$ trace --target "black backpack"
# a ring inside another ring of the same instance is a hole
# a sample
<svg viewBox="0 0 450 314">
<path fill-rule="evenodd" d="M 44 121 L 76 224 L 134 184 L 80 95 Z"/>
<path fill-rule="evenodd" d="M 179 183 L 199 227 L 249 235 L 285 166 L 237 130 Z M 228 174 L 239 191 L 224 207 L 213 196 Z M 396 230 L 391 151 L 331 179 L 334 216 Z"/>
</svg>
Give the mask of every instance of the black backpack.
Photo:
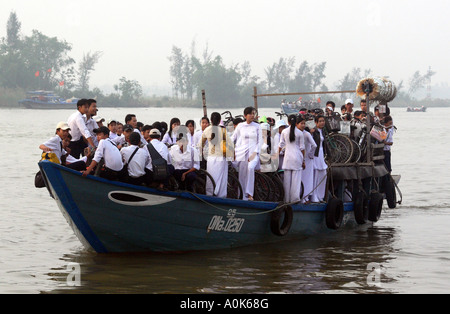
<svg viewBox="0 0 450 314">
<path fill-rule="evenodd" d="M 153 171 L 153 180 L 156 181 L 163 181 L 169 178 L 169 174 L 167 161 L 159 154 L 151 143 L 150 142 L 147 146 L 147 150 L 148 149 L 152 159 Z"/>
</svg>

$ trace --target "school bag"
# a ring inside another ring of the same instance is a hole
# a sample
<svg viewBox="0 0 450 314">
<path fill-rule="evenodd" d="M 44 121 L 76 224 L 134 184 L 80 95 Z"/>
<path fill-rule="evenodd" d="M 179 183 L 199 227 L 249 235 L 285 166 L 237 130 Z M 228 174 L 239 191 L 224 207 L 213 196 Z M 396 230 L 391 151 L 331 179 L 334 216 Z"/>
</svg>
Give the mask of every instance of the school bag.
<svg viewBox="0 0 450 314">
<path fill-rule="evenodd" d="M 169 174 L 167 162 L 157 151 L 151 143 L 150 142 L 147 146 L 147 150 L 148 149 L 152 159 L 153 171 L 153 180 L 158 181 L 163 181 L 169 178 Z"/>
</svg>

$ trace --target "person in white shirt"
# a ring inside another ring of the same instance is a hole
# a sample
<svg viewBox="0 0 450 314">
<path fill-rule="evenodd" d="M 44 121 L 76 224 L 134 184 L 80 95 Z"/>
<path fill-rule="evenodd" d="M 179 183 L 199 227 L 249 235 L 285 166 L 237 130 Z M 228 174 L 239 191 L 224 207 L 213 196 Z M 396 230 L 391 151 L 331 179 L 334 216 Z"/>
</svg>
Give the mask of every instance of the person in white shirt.
<svg viewBox="0 0 450 314">
<path fill-rule="evenodd" d="M 98 146 L 98 142 L 96 138 L 96 134 L 93 131 L 98 128 L 102 125 L 99 125 L 97 121 L 102 121 L 103 119 L 99 117 L 96 117 L 98 111 L 97 104 L 96 100 L 92 99 L 88 100 L 89 107 L 88 111 L 85 115 L 86 125 L 90 132 L 95 146 Z"/>
<path fill-rule="evenodd" d="M 305 141 L 305 168 L 302 173 L 302 182 L 304 187 L 303 196 L 302 202 L 307 204 L 310 203 L 311 198 L 314 187 L 314 154 L 317 146 L 313 138 L 311 133 L 306 129 L 306 122 L 304 118 L 300 123 L 300 130 L 303 132 Z"/>
<path fill-rule="evenodd" d="M 114 139 L 118 137 L 117 132 L 117 121 L 114 119 L 109 119 L 107 122 L 107 126 L 110 131 L 110 139 L 114 140 Z"/>
<path fill-rule="evenodd" d="M 300 198 L 302 175 L 302 171 L 305 167 L 304 157 L 305 151 L 304 137 L 303 132 L 299 129 L 299 125 L 302 120 L 302 118 L 295 115 L 289 115 L 288 120 L 290 126 L 282 132 L 280 140 L 280 146 L 279 150 L 285 148 L 285 155 L 283 165 L 284 175 L 283 182 L 285 193 L 285 203 L 296 203 L 300 202 Z"/>
<path fill-rule="evenodd" d="M 254 121 L 257 110 L 252 107 L 247 107 L 244 111 L 245 122 L 239 124 L 236 128 L 232 136 L 232 141 L 235 145 L 235 153 L 239 176 L 239 180 L 244 192 L 244 196 L 243 199 L 253 201 L 255 176 L 255 170 L 259 169 L 259 156 L 263 140 L 262 139 L 262 131 L 260 125 Z"/>
<path fill-rule="evenodd" d="M 104 178 L 108 180 L 115 181 L 122 179 L 122 173 L 123 165 L 122 156 L 119 150 L 109 137 L 109 129 L 104 126 L 95 130 L 99 144 L 92 161 L 90 165 L 87 170 L 83 172 L 83 176 L 85 177 L 90 174 L 103 158 L 105 163 L 105 169 L 100 172 L 100 177 Z"/>
<path fill-rule="evenodd" d="M 213 190 L 213 186 L 211 180 L 207 179 L 206 188 L 206 194 L 210 196 L 214 195 L 220 198 L 226 198 L 228 193 L 228 159 L 232 159 L 234 149 L 232 146 L 232 142 L 227 133 L 225 128 L 219 127 L 221 116 L 219 112 L 214 112 L 211 116 L 212 125 L 208 127 L 203 131 L 200 149 L 203 149 L 207 142 L 209 148 L 207 160 L 207 171 L 212 177 L 215 182 L 216 186 L 215 190 Z M 223 150 L 224 144 L 227 144 L 225 153 Z"/>
<path fill-rule="evenodd" d="M 72 138 L 71 145 L 70 143 L 71 155 L 75 158 L 79 158 L 83 153 L 84 148 L 86 148 L 85 139 L 93 149 L 96 147 L 93 140 L 92 136 L 89 130 L 86 125 L 86 121 L 84 115 L 88 112 L 89 108 L 88 99 L 80 99 L 77 104 L 77 111 L 71 115 L 68 119 L 68 124 Z"/>
<path fill-rule="evenodd" d="M 185 138 L 183 133 L 179 133 L 179 136 L 177 140 L 177 145 L 172 146 L 169 151 L 174 169 L 173 175 L 181 184 L 181 188 L 189 191 L 193 191 L 193 184 L 197 177 L 196 171 L 200 169 L 200 159 L 198 151 L 196 148 L 190 146 L 187 138 Z"/>
<path fill-rule="evenodd" d="M 134 132 L 130 135 L 129 140 L 131 145 L 123 148 L 120 152 L 125 165 L 127 165 L 127 178 L 126 182 L 131 184 L 138 185 L 147 184 L 148 186 L 151 182 L 151 174 L 148 170 L 149 163 L 151 166 L 151 158 L 147 149 L 148 148 L 140 148 L 140 135 Z"/>
<path fill-rule="evenodd" d="M 196 127 L 195 124 L 194 120 L 188 120 L 185 125 L 186 125 L 187 129 L 187 137 L 189 141 L 189 145 L 192 146 L 194 146 L 194 142 L 195 128 Z"/>
<path fill-rule="evenodd" d="M 315 117 L 316 126 L 316 130 L 313 134 L 313 138 L 317 146 L 314 157 L 314 187 L 315 189 L 312 195 L 311 201 L 316 203 L 320 202 L 324 200 L 325 196 L 327 181 L 327 172 L 328 166 L 325 161 L 325 156 L 327 153 L 327 146 L 323 132 L 323 128 L 325 127 L 325 117 L 320 115 Z"/>
<path fill-rule="evenodd" d="M 273 149 L 272 150 L 277 153 L 278 157 L 278 165 L 279 163 L 278 169 L 281 170 L 282 168 L 284 156 L 284 150 L 279 150 L 280 137 L 282 132 L 288 127 L 288 126 L 284 120 L 280 120 L 276 122 L 275 127 L 273 131 L 275 133 L 272 144 Z"/>
<path fill-rule="evenodd" d="M 160 141 L 161 137 L 161 131 L 158 129 L 154 129 L 150 131 L 150 138 L 151 140 L 148 146 L 152 145 L 161 157 L 165 159 L 167 163 L 167 167 L 168 173 L 169 176 L 173 175 L 175 169 L 174 169 L 168 147 Z M 164 186 L 168 186 L 168 180 L 166 180 L 162 182 L 156 182 L 159 184 L 159 188 L 163 190 Z M 153 167 L 150 163 L 149 170 L 153 172 Z"/>
<path fill-rule="evenodd" d="M 393 125 L 393 121 L 392 117 L 389 115 L 383 118 L 384 126 L 386 128 L 387 132 L 387 137 L 385 141 L 384 142 L 385 145 L 384 150 L 384 154 L 385 156 L 384 161 L 387 169 L 390 173 L 392 172 L 391 155 L 391 148 L 393 145 L 393 137 L 395 128 Z"/>
<path fill-rule="evenodd" d="M 203 117 L 200 122 L 201 129 L 196 131 L 194 135 L 194 147 L 198 148 L 200 153 L 201 161 L 201 169 L 207 170 L 207 166 L 208 148 L 208 143 L 206 142 L 202 150 L 201 146 L 202 142 L 201 137 L 202 139 L 202 135 L 206 128 L 210 126 L 210 121 L 208 117 Z"/>
<path fill-rule="evenodd" d="M 148 143 L 143 136 L 138 128 L 138 122 L 135 114 L 127 114 L 125 118 L 125 123 L 132 126 L 134 128 L 133 131 L 141 135 L 141 141 L 142 145 L 147 145 Z"/>
<path fill-rule="evenodd" d="M 163 143 L 167 145 L 169 147 L 176 144 L 177 140 L 178 129 L 181 124 L 180 120 L 177 118 L 172 118 L 170 122 L 170 126 L 169 130 L 164 136 L 162 142 Z"/>
</svg>

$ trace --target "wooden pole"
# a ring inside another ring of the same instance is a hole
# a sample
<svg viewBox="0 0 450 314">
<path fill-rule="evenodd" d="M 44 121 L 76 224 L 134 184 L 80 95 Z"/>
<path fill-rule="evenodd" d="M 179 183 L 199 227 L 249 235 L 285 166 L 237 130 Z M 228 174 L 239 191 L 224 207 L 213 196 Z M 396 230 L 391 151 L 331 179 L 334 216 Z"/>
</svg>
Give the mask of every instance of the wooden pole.
<svg viewBox="0 0 450 314">
<path fill-rule="evenodd" d="M 254 90 L 254 106 L 257 111 L 258 109 L 258 103 L 257 99 L 258 97 L 257 92 L 257 88 L 255 85 Z"/>
<path fill-rule="evenodd" d="M 202 94 L 203 108 L 204 117 L 207 117 L 207 111 L 206 98 L 206 94 L 205 90 L 202 90 Z"/>
</svg>

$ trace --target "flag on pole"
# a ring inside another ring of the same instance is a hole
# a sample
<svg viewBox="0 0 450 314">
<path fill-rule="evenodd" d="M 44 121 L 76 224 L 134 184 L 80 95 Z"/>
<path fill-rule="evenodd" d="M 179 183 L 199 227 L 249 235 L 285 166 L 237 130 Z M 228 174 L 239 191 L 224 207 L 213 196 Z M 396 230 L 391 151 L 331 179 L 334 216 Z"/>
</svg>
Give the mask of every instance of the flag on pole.
<svg viewBox="0 0 450 314">
<path fill-rule="evenodd" d="M 40 72 L 38 71 L 36 71 L 35 76 L 35 77 L 39 77 L 40 76 Z"/>
<path fill-rule="evenodd" d="M 61 86 L 61 87 L 65 85 L 65 83 L 66 82 L 63 81 L 59 82 L 59 86 Z"/>
<path fill-rule="evenodd" d="M 50 68 L 46 71 L 49 73 L 53 72 L 52 71 L 52 69 Z"/>
</svg>

